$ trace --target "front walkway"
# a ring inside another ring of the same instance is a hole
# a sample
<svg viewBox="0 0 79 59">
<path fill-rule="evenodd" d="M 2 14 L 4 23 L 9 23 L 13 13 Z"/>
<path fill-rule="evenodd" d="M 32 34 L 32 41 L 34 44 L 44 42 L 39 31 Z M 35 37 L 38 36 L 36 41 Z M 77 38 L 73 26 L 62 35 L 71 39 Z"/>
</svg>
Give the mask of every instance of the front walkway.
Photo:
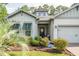
<svg viewBox="0 0 79 59">
<path fill-rule="evenodd" d="M 69 47 L 68 45 L 67 50 L 73 54 L 73 55 L 78 56 L 79 56 L 79 43 L 71 43 L 73 44 L 69 44 Z"/>
</svg>

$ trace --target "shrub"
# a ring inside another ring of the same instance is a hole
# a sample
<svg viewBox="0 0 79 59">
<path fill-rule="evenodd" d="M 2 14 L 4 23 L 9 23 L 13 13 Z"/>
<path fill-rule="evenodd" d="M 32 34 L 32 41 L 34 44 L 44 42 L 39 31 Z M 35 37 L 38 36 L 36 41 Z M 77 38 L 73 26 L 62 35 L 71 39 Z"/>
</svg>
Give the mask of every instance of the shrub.
<svg viewBox="0 0 79 59">
<path fill-rule="evenodd" d="M 45 47 L 48 46 L 49 40 L 46 36 L 44 39 L 43 37 L 40 41 L 40 45 L 45 46 Z"/>
<path fill-rule="evenodd" d="M 32 41 L 31 39 L 31 45 L 35 46 L 39 46 L 40 45 L 38 40 L 33 39 Z"/>
<path fill-rule="evenodd" d="M 33 39 L 40 41 L 42 38 L 39 36 L 37 36 Z"/>
<path fill-rule="evenodd" d="M 31 45 L 31 41 L 34 39 L 32 37 L 28 37 L 27 39 L 26 37 L 26 44 Z"/>
<path fill-rule="evenodd" d="M 56 48 L 56 49 L 60 50 L 64 50 L 68 44 L 68 42 L 62 38 L 57 38 L 59 39 L 54 39 L 53 41 L 54 45 Z"/>
<path fill-rule="evenodd" d="M 17 40 L 19 42 L 26 43 L 24 44 L 30 45 L 30 41 L 32 40 L 32 37 L 23 36 L 25 37 L 19 36 Z"/>
</svg>

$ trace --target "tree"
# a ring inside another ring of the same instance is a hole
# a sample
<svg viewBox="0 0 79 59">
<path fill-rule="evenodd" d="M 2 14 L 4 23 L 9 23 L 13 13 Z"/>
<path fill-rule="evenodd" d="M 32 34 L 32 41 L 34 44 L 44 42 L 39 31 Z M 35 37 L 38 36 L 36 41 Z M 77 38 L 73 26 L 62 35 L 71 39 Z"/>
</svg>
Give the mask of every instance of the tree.
<svg viewBox="0 0 79 59">
<path fill-rule="evenodd" d="M 5 5 L 1 4 L 0 5 L 0 21 L 4 21 L 5 20 L 5 16 L 7 16 L 7 11 Z"/>
<path fill-rule="evenodd" d="M 68 9 L 68 7 L 60 5 L 56 7 L 57 14 L 58 13 L 59 13 L 67 9 Z"/>
<path fill-rule="evenodd" d="M 40 6 L 39 5 L 38 10 L 42 9 L 42 6 Z"/>
<path fill-rule="evenodd" d="M 21 8 L 23 11 L 28 12 L 29 11 L 29 7 L 27 5 L 23 5 Z"/>
<path fill-rule="evenodd" d="M 34 7 L 30 7 L 30 12 L 33 13 L 36 8 Z"/>
<path fill-rule="evenodd" d="M 48 10 L 49 9 L 49 5 L 45 4 L 43 5 L 43 9 Z"/>
<path fill-rule="evenodd" d="M 49 13 L 50 15 L 54 15 L 55 11 L 55 9 L 53 5 L 52 4 L 49 8 Z"/>
</svg>

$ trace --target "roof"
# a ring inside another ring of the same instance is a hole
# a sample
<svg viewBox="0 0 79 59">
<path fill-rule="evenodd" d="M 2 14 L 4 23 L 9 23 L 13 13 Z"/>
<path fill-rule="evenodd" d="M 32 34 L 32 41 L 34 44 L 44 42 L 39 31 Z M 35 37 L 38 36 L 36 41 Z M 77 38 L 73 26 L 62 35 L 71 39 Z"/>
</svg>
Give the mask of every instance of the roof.
<svg viewBox="0 0 79 59">
<path fill-rule="evenodd" d="M 78 3 L 74 5 L 70 8 L 60 13 L 59 13 L 52 18 L 55 18 L 69 11 L 78 6 L 79 6 L 79 3 Z"/>
<path fill-rule="evenodd" d="M 35 9 L 35 11 L 41 12 L 39 11 L 43 12 L 47 12 L 49 11 L 43 8 L 37 8 L 39 9 Z"/>
<path fill-rule="evenodd" d="M 7 16 L 6 18 L 8 18 L 20 12 L 26 13 L 27 14 L 37 19 L 38 19 L 38 17 L 34 15 L 24 11 L 21 9 L 19 9 L 15 11 Z"/>
<path fill-rule="evenodd" d="M 37 8 L 39 9 L 35 9 L 33 13 L 38 12 L 47 12 L 49 11 L 43 8 Z"/>
</svg>

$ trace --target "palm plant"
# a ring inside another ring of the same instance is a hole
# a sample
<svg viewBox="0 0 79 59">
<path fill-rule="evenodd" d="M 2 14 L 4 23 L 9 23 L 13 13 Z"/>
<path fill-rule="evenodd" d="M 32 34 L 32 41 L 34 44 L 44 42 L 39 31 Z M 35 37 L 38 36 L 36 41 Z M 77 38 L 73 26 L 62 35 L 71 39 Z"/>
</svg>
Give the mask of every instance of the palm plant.
<svg viewBox="0 0 79 59">
<path fill-rule="evenodd" d="M 7 55 L 5 52 L 5 48 L 7 48 L 7 45 L 4 44 L 5 40 L 10 37 L 10 34 L 12 34 L 9 30 L 11 25 L 6 21 L 7 22 L 3 22 L 1 23 L 0 21 L 0 52 L 1 50 L 0 55 Z"/>
<path fill-rule="evenodd" d="M 16 33 L 18 31 L 14 30 L 10 30 L 11 26 L 12 25 L 7 22 L 3 23 L 5 22 L 1 23 L 0 24 L 0 52 L 1 50 L 0 55 L 2 56 L 7 55 L 9 55 L 5 53 L 5 50 L 11 45 L 15 45 L 19 44 L 22 48 L 22 51 L 29 50 L 28 47 L 27 43 L 25 42 L 28 41 L 24 39 L 26 38 L 18 36 Z M 10 49 L 10 51 L 11 51 L 11 50 Z M 24 54 L 23 53 L 23 55 L 24 55 Z"/>
</svg>

